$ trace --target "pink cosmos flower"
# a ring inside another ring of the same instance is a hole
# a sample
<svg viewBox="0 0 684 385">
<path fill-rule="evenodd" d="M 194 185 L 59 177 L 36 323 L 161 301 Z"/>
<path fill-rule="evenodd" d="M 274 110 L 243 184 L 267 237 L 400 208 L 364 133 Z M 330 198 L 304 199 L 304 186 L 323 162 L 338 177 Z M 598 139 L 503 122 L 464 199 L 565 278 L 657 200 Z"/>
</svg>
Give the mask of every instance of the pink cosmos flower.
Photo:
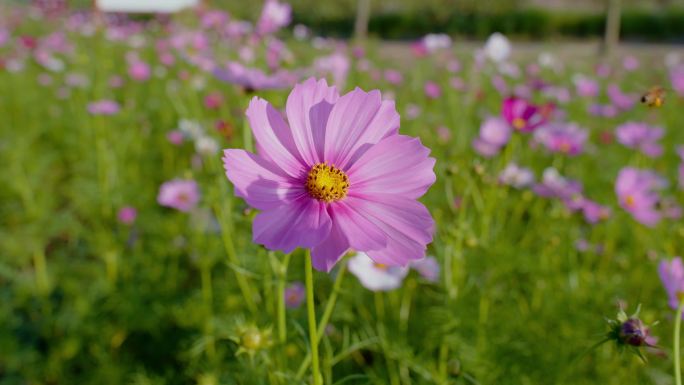
<svg viewBox="0 0 684 385">
<path fill-rule="evenodd" d="M 95 115 L 113 115 L 118 113 L 120 109 L 119 104 L 115 101 L 107 99 L 95 101 L 88 104 L 87 109 L 90 114 Z"/>
<path fill-rule="evenodd" d="M 256 90 L 275 89 L 280 89 L 288 87 L 292 85 L 296 82 L 297 76 L 293 73 L 284 70 L 280 70 L 272 74 L 267 74 L 262 70 L 255 68 L 246 67 L 237 62 L 230 62 L 224 67 L 215 67 L 212 72 L 217 79 L 242 86 L 245 91 L 252 92 Z"/>
<path fill-rule="evenodd" d="M 649 157 L 657 157 L 662 154 L 663 148 L 658 142 L 664 135 L 664 130 L 660 127 L 652 127 L 645 123 L 635 122 L 628 122 L 621 125 L 616 128 L 616 138 L 620 143 L 629 148 L 637 149 Z"/>
<path fill-rule="evenodd" d="M 546 168 L 543 173 L 541 182 L 533 187 L 534 192 L 543 197 L 552 198 L 558 198 L 568 202 L 572 200 L 578 200 L 579 196 L 581 198 L 582 186 L 579 182 L 564 177 L 554 168 Z"/>
<path fill-rule="evenodd" d="M 424 84 L 424 91 L 426 96 L 431 99 L 436 99 L 440 97 L 441 95 L 441 88 L 437 83 L 430 81 L 429 81 Z"/>
<path fill-rule="evenodd" d="M 670 80 L 674 91 L 681 96 L 684 96 L 684 65 L 679 65 L 674 67 L 670 71 Z"/>
<path fill-rule="evenodd" d="M 134 60 L 129 63 L 128 72 L 129 76 L 133 79 L 137 81 L 144 81 L 150 78 L 151 74 L 151 70 L 150 66 L 146 63 L 140 60 Z"/>
<path fill-rule="evenodd" d="M 671 261 L 663 260 L 659 263 L 658 269 L 659 275 L 668 295 L 668 304 L 673 309 L 677 309 L 680 303 L 680 299 L 684 293 L 684 264 L 680 257 L 674 257 Z"/>
<path fill-rule="evenodd" d="M 223 102 L 223 97 L 221 93 L 217 92 L 213 92 L 204 97 L 204 104 L 206 108 L 211 110 L 219 108 Z"/>
<path fill-rule="evenodd" d="M 550 152 L 561 153 L 572 156 L 577 155 L 582 152 L 585 143 L 588 137 L 588 132 L 576 124 L 572 123 L 549 123 L 539 128 L 535 133 L 535 139 L 546 147 Z"/>
<path fill-rule="evenodd" d="M 385 80 L 389 83 L 394 85 L 398 85 L 402 83 L 403 81 L 403 75 L 399 71 L 391 69 L 387 69 L 384 73 Z"/>
<path fill-rule="evenodd" d="M 524 99 L 516 97 L 510 97 L 504 100 L 502 108 L 502 117 L 516 130 L 523 132 L 532 132 L 538 127 L 546 122 L 552 109 L 551 105 L 541 106 L 537 106 Z"/>
<path fill-rule="evenodd" d="M 655 226 L 660 220 L 662 215 L 658 208 L 660 197 L 657 190 L 662 189 L 666 183 L 660 176 L 649 170 L 642 170 L 630 167 L 625 167 L 619 173 L 615 185 L 615 189 L 620 206 L 627 211 L 639 222 L 650 227 Z"/>
<path fill-rule="evenodd" d="M 127 225 L 131 225 L 135 220 L 137 217 L 137 210 L 133 207 L 129 206 L 125 206 L 120 209 L 117 214 L 117 217 L 119 221 L 120 222 Z"/>
<path fill-rule="evenodd" d="M 267 0 L 264 5 L 261 15 L 257 23 L 256 30 L 258 34 L 262 36 L 274 33 L 286 26 L 291 22 L 291 14 L 292 10 L 290 5 L 286 3 L 281 3 L 276 0 Z"/>
<path fill-rule="evenodd" d="M 174 179 L 166 182 L 161 185 L 157 198 L 157 200 L 160 205 L 176 209 L 180 211 L 187 212 L 193 209 L 199 201 L 200 195 L 199 189 L 197 183 L 193 180 Z"/>
<path fill-rule="evenodd" d="M 637 94 L 627 94 L 623 92 L 617 84 L 612 84 L 607 87 L 607 93 L 613 105 L 618 109 L 623 111 L 630 110 L 636 103 L 639 98 Z"/>
<path fill-rule="evenodd" d="M 172 130 L 167 133 L 166 137 L 169 142 L 177 146 L 183 143 L 184 137 L 184 135 L 182 131 L 178 130 Z"/>
<path fill-rule="evenodd" d="M 624 58 L 622 64 L 623 64 L 623 68 L 628 71 L 634 71 L 638 69 L 640 64 L 638 59 L 634 56 L 630 55 Z"/>
<path fill-rule="evenodd" d="M 285 288 L 284 294 L 286 307 L 291 309 L 298 308 L 303 302 L 305 298 L 305 289 L 304 285 L 300 282 L 294 282 Z"/>
<path fill-rule="evenodd" d="M 600 89 L 598 82 L 590 78 L 580 75 L 573 78 L 577 94 L 581 97 L 595 97 L 599 95 Z"/>
<path fill-rule="evenodd" d="M 400 287 L 409 271 L 409 267 L 395 266 L 390 266 L 376 262 L 366 254 L 362 253 L 358 253 L 349 259 L 348 266 L 350 272 L 357 277 L 362 285 L 367 289 L 373 291 L 389 291 L 394 290 Z"/>
<path fill-rule="evenodd" d="M 581 202 L 581 209 L 585 220 L 589 223 L 594 224 L 600 221 L 607 219 L 611 216 L 611 209 L 598 203 L 585 198 Z"/>
<path fill-rule="evenodd" d="M 506 121 L 497 117 L 489 117 L 481 124 L 479 137 L 473 141 L 473 147 L 481 156 L 490 157 L 496 155 L 508 142 L 512 133 L 512 129 Z"/>
<path fill-rule="evenodd" d="M 253 98 L 247 110 L 247 116 L 257 143 L 257 154 L 235 149 L 225 150 L 223 159 L 228 179 L 234 184 L 236 195 L 245 199 L 250 206 L 260 210 L 253 223 L 253 240 L 269 249 L 290 252 L 299 247 L 311 249 L 314 268 L 329 271 L 349 248 L 367 253 L 375 262 L 388 266 L 406 265 L 409 261 L 422 258 L 434 232 L 434 223 L 426 207 L 417 201 L 436 179 L 433 169 L 435 161 L 418 139 L 398 134 L 399 116 L 392 101 L 382 99 L 379 91 L 366 92 L 358 88 L 342 96 L 325 81 L 312 78 L 294 87 L 286 103 L 287 123 L 276 109 L 263 99 Z"/>
</svg>

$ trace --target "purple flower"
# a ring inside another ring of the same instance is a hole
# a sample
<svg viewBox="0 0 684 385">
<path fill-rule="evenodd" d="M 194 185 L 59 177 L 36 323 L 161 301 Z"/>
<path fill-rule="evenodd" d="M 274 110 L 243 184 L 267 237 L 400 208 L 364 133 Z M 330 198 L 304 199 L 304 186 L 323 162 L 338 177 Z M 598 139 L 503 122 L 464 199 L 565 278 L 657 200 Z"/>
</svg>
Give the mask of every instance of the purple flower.
<svg viewBox="0 0 684 385">
<path fill-rule="evenodd" d="M 581 209 L 585 220 L 589 223 L 594 224 L 598 222 L 609 218 L 611 214 L 611 210 L 609 207 L 603 206 L 598 203 L 585 198 L 581 202 Z"/>
<path fill-rule="evenodd" d="M 510 139 L 512 132 L 511 127 L 503 119 L 496 117 L 490 117 L 484 121 L 480 128 L 480 139 L 498 147 L 502 147 L 506 145 Z"/>
<path fill-rule="evenodd" d="M 548 117 L 548 106 L 539 107 L 533 104 L 524 99 L 514 97 L 510 97 L 504 100 L 502 108 L 502 116 L 514 129 L 523 132 L 531 132 L 541 125 L 545 123 Z"/>
<path fill-rule="evenodd" d="M 157 198 L 157 200 L 160 205 L 176 209 L 180 211 L 187 212 L 193 209 L 199 201 L 200 196 L 199 189 L 196 182 L 192 180 L 175 179 L 166 182 L 161 185 Z"/>
<path fill-rule="evenodd" d="M 250 206 L 260 210 L 253 223 L 253 240 L 269 249 L 290 252 L 299 247 L 311 249 L 314 268 L 327 271 L 351 248 L 365 253 L 377 263 L 389 266 L 404 265 L 424 256 L 427 244 L 432 241 L 434 223 L 427 208 L 417 201 L 436 179 L 433 169 L 435 161 L 418 139 L 398 134 L 399 117 L 392 100 L 383 100 L 379 91 L 366 92 L 358 88 L 342 96 L 325 81 L 312 79 L 295 86 L 288 98 L 285 110 L 288 122 L 265 100 L 254 96 L 247 110 L 247 116 L 257 143 L 257 155 L 238 149 L 225 149 L 223 159 L 228 179 L 234 184 L 236 195 L 245 199 Z"/>
<path fill-rule="evenodd" d="M 539 128 L 535 133 L 535 139 L 546 147 L 549 151 L 571 155 L 576 155 L 582 152 L 584 144 L 588 137 L 588 132 L 584 129 L 573 123 L 549 123 Z"/>
<path fill-rule="evenodd" d="M 301 305 L 305 298 L 305 289 L 304 285 L 300 282 L 294 282 L 285 288 L 284 294 L 286 307 L 292 309 L 297 308 Z"/>
<path fill-rule="evenodd" d="M 357 277 L 362 285 L 367 289 L 373 291 L 389 291 L 394 290 L 400 287 L 409 270 L 408 267 L 394 266 L 390 266 L 383 264 L 377 263 L 366 254 L 362 253 L 358 253 L 349 259 L 348 266 L 350 272 Z"/>
<path fill-rule="evenodd" d="M 533 173 L 529 168 L 521 167 L 514 163 L 509 163 L 499 175 L 499 182 L 502 184 L 514 187 L 514 188 L 519 189 L 525 188 L 531 186 L 534 182 L 535 177 Z"/>
<path fill-rule="evenodd" d="M 391 69 L 387 69 L 384 73 L 385 80 L 389 83 L 394 85 L 398 85 L 402 83 L 403 81 L 403 75 L 399 71 Z"/>
<path fill-rule="evenodd" d="M 670 71 L 670 78 L 673 90 L 681 96 L 684 96 L 684 65 L 679 65 L 674 67 Z"/>
<path fill-rule="evenodd" d="M 426 96 L 431 99 L 436 99 L 440 97 L 441 95 L 441 90 L 440 86 L 436 83 L 431 81 L 429 81 L 424 84 L 424 91 Z"/>
<path fill-rule="evenodd" d="M 292 10 L 290 5 L 286 3 L 281 3 L 276 0 L 267 0 L 264 5 L 261 15 L 257 23 L 256 30 L 259 35 L 263 36 L 277 32 L 281 28 L 287 26 L 291 21 L 291 14 Z"/>
<path fill-rule="evenodd" d="M 577 94 L 581 97 L 595 97 L 599 95 L 600 89 L 598 82 L 590 78 L 580 75 L 573 79 L 576 89 Z"/>
<path fill-rule="evenodd" d="M 552 198 L 557 198 L 568 201 L 574 198 L 581 196 L 582 188 L 581 184 L 578 182 L 561 176 L 555 168 L 548 168 L 544 170 L 541 183 L 538 184 L 533 187 L 534 192 L 543 197 Z"/>
<path fill-rule="evenodd" d="M 280 89 L 292 86 L 296 81 L 297 75 L 284 70 L 277 71 L 273 74 L 267 74 L 259 69 L 246 67 L 239 63 L 235 62 L 228 62 L 225 68 L 217 67 L 212 71 L 215 77 L 222 81 L 232 83 L 241 86 L 247 91 L 263 90 L 270 89 Z"/>
<path fill-rule="evenodd" d="M 631 109 L 635 104 L 639 97 L 635 94 L 627 94 L 623 93 L 618 84 L 610 84 L 607 89 L 607 93 L 611 102 L 617 109 L 625 111 Z"/>
<path fill-rule="evenodd" d="M 410 266 L 417 271 L 422 278 L 432 283 L 438 282 L 440 271 L 440 266 L 436 259 L 432 256 L 428 256 L 422 259 L 412 261 Z"/>
<path fill-rule="evenodd" d="M 664 136 L 664 130 L 660 127 L 652 127 L 647 124 L 638 122 L 628 122 L 621 125 L 616 128 L 616 137 L 619 142 L 629 148 L 637 149 L 649 157 L 657 157 L 661 155 L 663 150 L 661 145 L 657 142 Z"/>
<path fill-rule="evenodd" d="M 684 264 L 680 257 L 674 257 L 671 261 L 663 260 L 659 264 L 658 269 L 659 275 L 667 293 L 669 306 L 673 309 L 677 309 L 681 300 L 684 295 Z"/>
<path fill-rule="evenodd" d="M 120 208 L 117 214 L 118 221 L 124 224 L 129 225 L 133 224 L 137 217 L 137 211 L 134 207 L 128 206 L 127 206 Z"/>
<path fill-rule="evenodd" d="M 663 179 L 652 171 L 625 167 L 619 173 L 616 182 L 615 188 L 619 203 L 622 208 L 627 211 L 639 222 L 647 226 L 655 226 L 660 220 L 662 215 L 658 209 L 660 198 L 657 190 L 663 188 L 665 183 Z"/>
<path fill-rule="evenodd" d="M 88 104 L 87 108 L 89 113 L 93 115 L 113 115 L 118 113 L 120 109 L 119 105 L 116 101 L 105 99 L 103 100 L 95 101 Z"/>
<path fill-rule="evenodd" d="M 630 55 L 624 58 L 622 64 L 623 64 L 623 68 L 628 71 L 634 71 L 638 69 L 640 64 L 638 59 L 634 56 Z"/>
</svg>

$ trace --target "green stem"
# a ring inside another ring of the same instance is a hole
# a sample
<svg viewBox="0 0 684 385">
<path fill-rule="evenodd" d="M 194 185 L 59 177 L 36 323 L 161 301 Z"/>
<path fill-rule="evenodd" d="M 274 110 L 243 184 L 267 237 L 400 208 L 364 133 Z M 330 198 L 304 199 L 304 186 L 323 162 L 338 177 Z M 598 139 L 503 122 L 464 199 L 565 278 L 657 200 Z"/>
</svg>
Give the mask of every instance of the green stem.
<svg viewBox="0 0 684 385">
<path fill-rule="evenodd" d="M 342 279 L 346 272 L 346 263 L 342 262 L 341 266 L 337 274 L 333 287 L 332 292 L 326 304 L 323 315 L 317 329 L 316 342 L 318 343 L 321 341 L 327 325 L 334 309 L 337 297 L 341 287 Z M 309 352 L 301 364 L 297 372 L 296 377 L 297 381 L 301 379 L 311 362 L 311 353 Z"/>
<path fill-rule="evenodd" d="M 201 282 L 202 294 L 206 309 L 205 322 L 205 337 L 207 337 L 207 353 L 210 360 L 214 360 L 216 352 L 214 340 L 213 321 L 213 292 L 211 280 L 211 264 L 206 261 L 202 261 L 200 266 L 201 274 Z"/>
<path fill-rule="evenodd" d="M 673 346 L 674 352 L 674 367 L 675 373 L 676 385 L 682 385 L 681 372 L 680 361 L 681 363 L 680 354 L 680 334 L 682 314 L 684 310 L 684 300 L 680 300 L 679 306 L 677 310 L 675 323 L 674 334 Z"/>
<path fill-rule="evenodd" d="M 287 278 L 287 274 L 291 253 L 286 254 L 283 262 L 281 266 L 279 266 L 278 277 L 278 303 L 277 312 L 279 341 L 281 345 L 285 345 L 287 338 L 286 317 L 285 294 L 285 289 Z"/>
<path fill-rule="evenodd" d="M 309 334 L 312 362 L 312 369 L 313 385 L 321 385 L 321 380 L 319 364 L 317 331 L 316 326 L 316 318 L 314 302 L 313 272 L 311 254 L 308 248 L 306 254 L 305 269 L 306 293 L 308 318 Z"/>
</svg>

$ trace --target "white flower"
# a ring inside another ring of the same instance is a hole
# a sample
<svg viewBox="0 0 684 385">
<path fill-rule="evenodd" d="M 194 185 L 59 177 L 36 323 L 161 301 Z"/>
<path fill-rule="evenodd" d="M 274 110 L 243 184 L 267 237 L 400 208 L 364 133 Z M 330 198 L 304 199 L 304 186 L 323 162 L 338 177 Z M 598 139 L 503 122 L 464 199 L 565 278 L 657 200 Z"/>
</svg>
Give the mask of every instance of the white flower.
<svg viewBox="0 0 684 385">
<path fill-rule="evenodd" d="M 500 183 L 511 186 L 515 188 L 519 189 L 530 186 L 534 183 L 534 175 L 532 171 L 526 168 L 521 167 L 514 163 L 509 163 L 504 169 L 501 173 L 499 178 Z"/>
<path fill-rule="evenodd" d="M 452 43 L 451 39 L 448 35 L 444 34 L 429 34 L 423 37 L 423 43 L 426 49 L 431 53 L 441 49 L 445 49 L 450 47 Z"/>
<path fill-rule="evenodd" d="M 496 32 L 490 36 L 485 44 L 484 49 L 485 55 L 491 60 L 498 63 L 504 61 L 509 57 L 512 50 L 511 44 L 509 40 L 501 33 Z"/>
<path fill-rule="evenodd" d="M 194 140 L 203 136 L 204 136 L 204 130 L 199 122 L 186 119 L 181 119 L 178 126 L 179 130 L 186 136 Z"/>
<path fill-rule="evenodd" d="M 375 262 L 364 253 L 358 253 L 350 259 L 348 263 L 348 268 L 350 272 L 356 276 L 364 287 L 372 291 L 388 291 L 396 289 L 400 287 L 409 270 L 408 267 L 392 267 L 379 264 Z"/>
<path fill-rule="evenodd" d="M 217 154 L 219 150 L 219 146 L 217 142 L 212 138 L 208 136 L 203 136 L 195 139 L 195 146 L 196 152 L 202 155 L 213 155 Z"/>
</svg>

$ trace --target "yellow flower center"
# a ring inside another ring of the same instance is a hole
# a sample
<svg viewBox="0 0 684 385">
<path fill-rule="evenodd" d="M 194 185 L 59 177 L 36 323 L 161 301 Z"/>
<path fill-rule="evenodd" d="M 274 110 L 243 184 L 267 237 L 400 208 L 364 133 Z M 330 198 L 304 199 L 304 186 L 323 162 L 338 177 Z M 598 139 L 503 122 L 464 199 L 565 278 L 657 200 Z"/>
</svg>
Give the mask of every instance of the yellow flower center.
<svg viewBox="0 0 684 385">
<path fill-rule="evenodd" d="M 559 150 L 563 153 L 569 153 L 572 148 L 569 142 L 562 142 L 559 147 Z"/>
<path fill-rule="evenodd" d="M 349 186 L 349 180 L 347 175 L 341 170 L 332 165 L 324 163 L 320 163 L 313 166 L 307 177 L 306 188 L 310 196 L 318 200 L 328 203 L 340 200 L 346 196 Z"/>
<path fill-rule="evenodd" d="M 519 117 L 513 119 L 512 124 L 515 129 L 520 130 L 526 127 L 526 121 L 523 119 Z"/>
<path fill-rule="evenodd" d="M 387 270 L 390 268 L 386 265 L 378 263 L 374 263 L 373 265 L 376 269 L 381 270 Z"/>
<path fill-rule="evenodd" d="M 632 195 L 628 195 L 625 199 L 625 203 L 628 208 L 634 208 L 635 204 L 635 199 Z"/>
</svg>

